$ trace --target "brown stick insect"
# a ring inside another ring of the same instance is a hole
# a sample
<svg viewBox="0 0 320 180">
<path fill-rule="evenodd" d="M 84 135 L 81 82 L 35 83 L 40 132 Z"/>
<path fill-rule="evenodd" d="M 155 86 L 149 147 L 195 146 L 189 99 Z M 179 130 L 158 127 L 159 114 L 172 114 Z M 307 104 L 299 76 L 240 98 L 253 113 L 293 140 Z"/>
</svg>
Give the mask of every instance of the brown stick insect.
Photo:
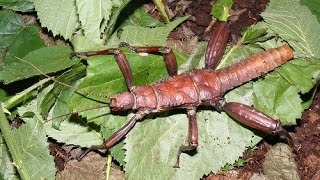
<svg viewBox="0 0 320 180">
<path fill-rule="evenodd" d="M 106 140 L 102 148 L 108 150 L 125 137 L 138 121 L 141 121 L 146 115 L 174 109 L 185 109 L 189 120 L 188 137 L 188 143 L 180 145 L 177 161 L 175 167 L 179 167 L 179 158 L 181 153 L 197 149 L 198 143 L 198 132 L 196 114 L 196 110 L 198 106 L 209 106 L 219 111 L 223 111 L 241 123 L 253 128 L 269 134 L 277 134 L 286 139 L 291 144 L 291 138 L 287 131 L 283 128 L 280 122 L 257 110 L 249 106 L 234 102 L 226 102 L 223 97 L 226 92 L 244 83 L 261 76 L 281 65 L 293 58 L 293 50 L 287 45 L 270 49 L 252 56 L 238 63 L 222 69 L 214 70 L 216 67 L 223 53 L 229 37 L 228 25 L 222 21 L 209 40 L 205 56 L 205 68 L 200 70 L 193 70 L 183 74 L 177 74 L 177 63 L 174 55 L 171 49 L 166 47 L 134 47 L 122 42 L 121 46 L 126 46 L 134 52 L 156 53 L 160 52 L 164 54 L 164 58 L 170 77 L 166 80 L 157 82 L 151 85 L 141 86 L 137 87 L 133 85 L 133 80 L 130 66 L 123 52 L 119 49 L 114 48 L 105 50 L 80 53 L 76 54 L 88 56 L 114 54 L 116 60 L 125 79 L 129 92 L 119 93 L 111 97 L 110 108 L 114 111 L 124 111 L 132 109 L 136 111 L 135 115 L 122 128 L 117 131 Z"/>
</svg>

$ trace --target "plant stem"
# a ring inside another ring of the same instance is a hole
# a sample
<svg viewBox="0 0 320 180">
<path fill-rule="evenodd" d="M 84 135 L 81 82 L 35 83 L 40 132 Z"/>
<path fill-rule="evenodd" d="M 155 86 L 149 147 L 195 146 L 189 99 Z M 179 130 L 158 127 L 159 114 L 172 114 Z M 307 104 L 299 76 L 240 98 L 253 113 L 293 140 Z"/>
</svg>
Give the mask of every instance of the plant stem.
<svg viewBox="0 0 320 180">
<path fill-rule="evenodd" d="M 109 180 L 110 178 L 110 174 L 111 166 L 112 158 L 111 154 L 108 154 L 107 163 L 106 176 L 106 180 Z"/>
<path fill-rule="evenodd" d="M 21 92 L 11 98 L 5 102 L 4 103 L 3 108 L 8 109 L 8 110 L 13 108 L 14 107 L 15 107 L 21 103 L 27 100 L 33 96 L 33 90 L 34 90 L 41 86 L 47 82 L 53 79 L 51 78 L 46 78 L 33 85 Z"/>
</svg>

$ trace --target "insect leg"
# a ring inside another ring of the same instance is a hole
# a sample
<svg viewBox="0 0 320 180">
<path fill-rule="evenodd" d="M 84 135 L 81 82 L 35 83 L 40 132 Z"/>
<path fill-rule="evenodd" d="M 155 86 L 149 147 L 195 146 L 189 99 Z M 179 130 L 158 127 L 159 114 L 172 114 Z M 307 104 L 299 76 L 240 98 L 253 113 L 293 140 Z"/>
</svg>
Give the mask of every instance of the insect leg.
<svg viewBox="0 0 320 180">
<path fill-rule="evenodd" d="M 132 82 L 132 72 L 129 64 L 127 59 L 124 54 L 120 49 L 112 48 L 110 49 L 109 49 L 98 51 L 84 52 L 76 53 L 76 54 L 88 56 L 101 55 L 105 55 L 114 54 L 116 61 L 121 71 L 124 76 L 128 88 L 130 91 L 133 85 Z"/>
<path fill-rule="evenodd" d="M 191 151 L 196 149 L 198 145 L 198 132 L 196 116 L 196 110 L 194 107 L 193 109 L 187 110 L 188 119 L 189 119 L 188 137 L 188 143 L 187 145 L 183 144 L 180 147 L 178 152 L 177 159 L 176 163 L 174 167 L 177 168 L 179 168 L 180 157 L 181 153 L 188 151 Z"/>
<path fill-rule="evenodd" d="M 129 121 L 129 122 L 120 129 L 117 131 L 112 135 L 105 141 L 103 149 L 109 150 L 107 149 L 109 149 L 119 142 L 124 136 L 126 136 L 129 131 L 133 128 L 137 121 L 142 119 L 146 114 L 142 112 L 137 112 Z"/>
<path fill-rule="evenodd" d="M 177 75 L 177 62 L 175 57 L 171 49 L 167 47 L 158 46 L 150 47 L 137 47 L 131 46 L 128 44 L 124 42 L 121 42 L 119 46 L 123 47 L 127 47 L 131 50 L 138 53 L 156 53 L 160 52 L 164 54 L 164 59 L 170 76 L 174 76 Z"/>
<path fill-rule="evenodd" d="M 210 37 L 208 43 L 205 56 L 205 68 L 208 69 L 215 69 L 222 56 L 228 41 L 230 33 L 228 25 L 226 22 L 220 22 L 218 25 L 217 29 L 214 32 Z"/>
<path fill-rule="evenodd" d="M 240 122 L 248 126 L 266 133 L 271 134 L 276 134 L 280 136 L 280 138 L 283 138 L 287 140 L 288 144 L 292 146 L 293 142 L 292 143 L 292 138 L 286 130 L 284 129 L 279 121 L 275 120 L 267 115 L 249 106 L 242 104 L 234 102 L 227 103 L 223 102 L 220 108 L 224 111 L 229 115 Z"/>
</svg>

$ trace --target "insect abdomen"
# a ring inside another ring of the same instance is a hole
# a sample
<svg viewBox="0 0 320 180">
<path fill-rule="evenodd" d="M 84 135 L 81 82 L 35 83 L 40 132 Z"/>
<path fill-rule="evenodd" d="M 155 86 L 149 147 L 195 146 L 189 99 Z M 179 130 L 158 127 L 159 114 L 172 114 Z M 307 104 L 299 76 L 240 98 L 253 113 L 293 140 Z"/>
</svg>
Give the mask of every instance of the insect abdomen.
<svg viewBox="0 0 320 180">
<path fill-rule="evenodd" d="M 278 48 L 270 49 L 248 58 L 238 63 L 225 68 L 214 71 L 209 69 L 196 70 L 180 75 L 168 78 L 168 80 L 159 82 L 149 86 L 134 87 L 132 90 L 135 98 L 135 102 L 134 109 L 144 109 L 156 112 L 163 110 L 179 107 L 193 107 L 202 104 L 206 104 L 212 100 L 223 95 L 227 91 L 246 82 L 258 77 L 268 72 L 281 65 L 287 61 L 293 58 L 293 53 L 290 47 L 285 45 Z"/>
<path fill-rule="evenodd" d="M 293 50 L 287 45 L 276 48 L 272 48 L 252 56 L 236 64 L 230 66 L 223 69 L 216 70 L 215 73 L 218 77 L 221 82 L 222 86 L 221 87 L 221 91 L 224 92 L 242 84 L 253 79 L 261 76 L 285 63 L 287 61 L 293 58 Z"/>
</svg>

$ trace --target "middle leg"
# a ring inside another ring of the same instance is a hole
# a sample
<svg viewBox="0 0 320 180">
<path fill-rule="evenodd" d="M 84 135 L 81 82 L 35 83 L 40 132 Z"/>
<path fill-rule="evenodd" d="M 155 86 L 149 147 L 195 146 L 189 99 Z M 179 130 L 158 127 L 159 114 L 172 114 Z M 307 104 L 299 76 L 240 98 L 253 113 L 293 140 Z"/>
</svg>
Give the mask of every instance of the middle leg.
<svg viewBox="0 0 320 180">
<path fill-rule="evenodd" d="M 181 153 L 194 150 L 197 148 L 198 144 L 198 130 L 196 116 L 196 108 L 192 108 L 187 110 L 188 120 L 189 118 L 188 139 L 188 144 L 182 144 L 179 149 L 176 163 L 174 167 L 177 168 L 179 168 L 180 157 Z"/>
</svg>

